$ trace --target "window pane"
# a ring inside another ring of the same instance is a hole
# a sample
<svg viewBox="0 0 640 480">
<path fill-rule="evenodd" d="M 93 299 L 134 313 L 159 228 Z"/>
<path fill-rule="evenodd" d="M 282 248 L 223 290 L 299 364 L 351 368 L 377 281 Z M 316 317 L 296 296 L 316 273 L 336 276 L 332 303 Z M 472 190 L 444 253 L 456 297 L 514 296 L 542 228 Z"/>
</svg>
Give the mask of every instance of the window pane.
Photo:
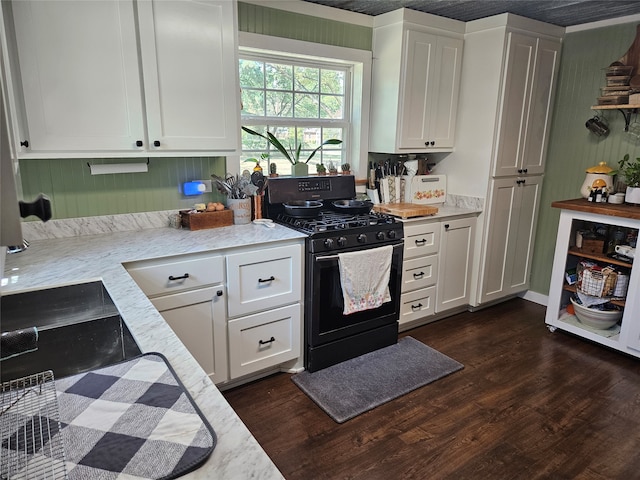
<svg viewBox="0 0 640 480">
<path fill-rule="evenodd" d="M 266 88 L 278 90 L 293 90 L 293 68 L 291 65 L 271 63 L 265 63 L 266 75 Z"/>
<path fill-rule="evenodd" d="M 344 97 L 340 96 L 321 95 L 320 114 L 320 118 L 335 119 L 343 119 L 344 117 L 343 105 Z"/>
<path fill-rule="evenodd" d="M 242 130 L 241 138 L 243 151 L 250 151 L 267 152 L 267 140 L 255 135 L 250 134 Z M 246 127 L 263 135 L 267 134 L 266 133 L 266 128 L 263 126 L 249 126 Z M 253 153 L 249 156 L 255 156 Z"/>
<path fill-rule="evenodd" d="M 249 115 L 265 116 L 264 93 L 262 90 L 242 90 L 242 103 L 243 107 L 242 114 Z"/>
<path fill-rule="evenodd" d="M 296 66 L 295 69 L 295 89 L 299 91 L 308 92 L 319 92 L 319 69 L 306 67 Z"/>
<path fill-rule="evenodd" d="M 327 93 L 344 95 L 345 91 L 345 72 L 341 71 L 333 70 L 329 70 L 321 69 L 321 93 Z"/>
<path fill-rule="evenodd" d="M 306 94 L 302 94 L 296 93 L 295 96 L 296 100 L 295 109 L 295 118 L 319 118 L 319 100 L 317 95 Z"/>
<path fill-rule="evenodd" d="M 330 139 L 334 139 L 343 140 L 343 129 L 339 128 L 324 128 L 323 131 L 323 141 Z M 341 144 L 337 145 L 330 145 L 324 148 L 342 148 Z"/>
<path fill-rule="evenodd" d="M 293 103 L 293 94 L 289 92 L 277 91 L 267 91 L 266 106 L 266 112 L 267 116 L 276 117 L 291 117 L 293 113 L 292 105 Z"/>
<path fill-rule="evenodd" d="M 239 64 L 239 75 L 241 87 L 245 87 L 264 88 L 264 63 L 257 61 L 240 59 Z"/>
</svg>

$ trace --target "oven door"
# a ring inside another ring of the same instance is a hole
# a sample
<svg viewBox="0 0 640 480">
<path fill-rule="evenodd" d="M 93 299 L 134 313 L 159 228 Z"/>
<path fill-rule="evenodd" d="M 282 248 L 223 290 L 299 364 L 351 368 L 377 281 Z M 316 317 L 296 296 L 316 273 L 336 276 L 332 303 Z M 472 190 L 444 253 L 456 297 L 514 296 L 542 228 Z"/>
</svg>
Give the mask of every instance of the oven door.
<svg viewBox="0 0 640 480">
<path fill-rule="evenodd" d="M 374 309 L 343 315 L 344 304 L 339 272 L 338 255 L 332 252 L 326 253 L 309 254 L 307 293 L 311 293 L 311 299 L 307 303 L 306 328 L 307 344 L 313 347 L 341 340 L 347 337 L 388 325 L 396 325 L 399 318 L 403 247 L 405 243 L 401 240 L 392 244 L 393 250 L 389 286 L 391 300 Z M 362 246 L 350 250 L 363 250 Z M 381 245 L 373 245 L 368 248 L 376 248 Z"/>
</svg>

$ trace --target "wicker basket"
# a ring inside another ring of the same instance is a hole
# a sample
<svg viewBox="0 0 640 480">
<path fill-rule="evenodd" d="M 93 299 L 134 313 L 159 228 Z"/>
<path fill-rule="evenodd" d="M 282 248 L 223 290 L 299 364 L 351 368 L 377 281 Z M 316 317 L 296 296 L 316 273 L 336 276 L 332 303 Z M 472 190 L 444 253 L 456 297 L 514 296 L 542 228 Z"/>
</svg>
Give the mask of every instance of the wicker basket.
<svg viewBox="0 0 640 480">
<path fill-rule="evenodd" d="M 584 294 L 599 297 L 607 297 L 612 295 L 615 289 L 617 280 L 617 274 L 614 269 L 608 267 L 602 268 L 596 265 L 585 265 L 582 263 L 577 267 L 578 275 L 577 289 Z"/>
</svg>

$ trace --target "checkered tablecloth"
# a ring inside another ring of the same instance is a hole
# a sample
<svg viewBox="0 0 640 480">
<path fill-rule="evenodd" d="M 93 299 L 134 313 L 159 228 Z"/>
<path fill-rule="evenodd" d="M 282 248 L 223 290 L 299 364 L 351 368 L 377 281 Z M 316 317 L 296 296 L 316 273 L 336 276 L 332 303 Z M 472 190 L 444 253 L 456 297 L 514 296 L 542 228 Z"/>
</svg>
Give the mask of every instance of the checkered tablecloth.
<svg viewBox="0 0 640 480">
<path fill-rule="evenodd" d="M 163 355 L 155 353 L 148 353 L 125 362 L 55 381 L 60 412 L 60 422 L 67 472 L 70 479 L 114 480 L 171 479 L 198 468 L 208 457 L 216 446 L 215 433 L 175 375 Z M 33 455 L 46 455 L 46 449 Z"/>
</svg>

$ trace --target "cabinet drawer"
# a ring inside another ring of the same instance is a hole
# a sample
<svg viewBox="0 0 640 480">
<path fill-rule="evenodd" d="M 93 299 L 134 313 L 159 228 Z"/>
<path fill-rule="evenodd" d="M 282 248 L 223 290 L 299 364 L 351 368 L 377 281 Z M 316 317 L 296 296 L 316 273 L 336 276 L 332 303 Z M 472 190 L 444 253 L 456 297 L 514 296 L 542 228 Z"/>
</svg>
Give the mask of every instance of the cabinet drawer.
<svg viewBox="0 0 640 480">
<path fill-rule="evenodd" d="M 135 262 L 125 266 L 130 275 L 148 297 L 173 293 L 218 283 L 222 283 L 224 279 L 224 265 L 222 255 L 212 257 L 180 259 L 177 257 L 171 260 Z"/>
<path fill-rule="evenodd" d="M 230 373 L 232 379 L 274 366 L 286 361 L 298 358 L 300 354 L 301 309 L 300 304 L 296 304 L 281 308 L 228 321 Z"/>
<path fill-rule="evenodd" d="M 440 222 L 432 222 L 432 223 L 413 225 L 404 225 L 404 258 L 414 258 L 420 256 L 433 254 L 438 252 L 440 233 Z"/>
<path fill-rule="evenodd" d="M 401 302 L 399 323 L 402 324 L 427 316 L 434 314 L 435 310 L 436 294 L 436 286 L 432 286 L 430 287 L 418 290 L 401 295 Z"/>
<path fill-rule="evenodd" d="M 437 280 L 438 264 L 438 255 L 430 255 L 428 256 L 411 259 L 403 261 L 402 287 L 402 291 L 406 292 L 430 286 L 435 284 Z"/>
<path fill-rule="evenodd" d="M 228 308 L 229 318 L 248 314 L 301 301 L 302 277 L 301 245 L 279 247 L 229 255 L 226 257 L 227 265 L 228 291 Z"/>
</svg>

